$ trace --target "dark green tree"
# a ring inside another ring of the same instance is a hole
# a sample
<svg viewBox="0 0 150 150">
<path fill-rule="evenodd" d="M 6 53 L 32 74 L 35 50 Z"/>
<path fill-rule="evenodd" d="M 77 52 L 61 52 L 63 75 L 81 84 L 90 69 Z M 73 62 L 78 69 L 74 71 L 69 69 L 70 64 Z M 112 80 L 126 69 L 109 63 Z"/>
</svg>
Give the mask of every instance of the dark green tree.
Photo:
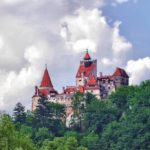
<svg viewBox="0 0 150 150">
<path fill-rule="evenodd" d="M 48 128 L 39 128 L 37 132 L 36 131 L 34 141 L 38 147 L 41 147 L 45 139 L 46 140 L 52 140 L 53 139 L 53 135 L 49 130 Z"/>
<path fill-rule="evenodd" d="M 83 94 L 79 92 L 77 92 L 74 96 L 72 100 L 72 107 L 74 112 L 73 116 L 73 120 L 72 123 L 74 127 L 79 129 L 79 130 L 83 127 L 82 123 L 84 110 L 85 108 L 85 99 Z"/>
<path fill-rule="evenodd" d="M 122 112 L 122 114 L 120 118 L 115 120 L 115 121 L 109 123 L 105 128 L 101 134 L 100 142 L 100 146 L 102 150 L 113 150 L 111 149 L 120 150 L 120 149 L 131 150 L 129 149 L 135 150 L 139 149 L 140 150 L 145 150 L 150 149 L 150 143 L 149 145 L 150 137 L 150 86 L 150 81 L 145 81 L 147 82 L 143 82 L 140 86 L 137 86 L 133 87 L 133 86 L 119 89 L 112 95 L 110 100 L 112 103 L 113 107 L 117 106 L 117 110 Z"/>
<path fill-rule="evenodd" d="M 26 118 L 25 107 L 19 102 L 18 102 L 15 107 L 14 109 L 14 113 L 13 114 L 15 123 L 21 123 L 19 124 L 24 123 L 26 122 Z"/>
<path fill-rule="evenodd" d="M 96 99 L 94 100 L 90 103 L 90 104 L 86 106 L 86 109 L 84 115 L 84 119 L 83 121 L 85 129 L 84 130 L 91 132 L 96 132 L 94 133 L 100 134 L 103 130 L 106 125 L 112 121 L 116 119 L 117 113 L 117 112 L 116 108 L 111 107 L 108 103 L 107 101 L 101 101 Z"/>
<path fill-rule="evenodd" d="M 89 133 L 88 135 L 84 135 L 84 136 L 81 141 L 81 145 L 85 146 L 86 147 L 90 150 L 99 150 L 99 142 L 98 144 L 99 140 L 99 136 L 93 132 Z"/>
<path fill-rule="evenodd" d="M 39 128 L 48 128 L 53 134 L 58 136 L 62 135 L 65 129 L 65 113 L 64 106 L 59 104 L 53 103 L 48 101 L 47 97 L 41 97 L 41 99 L 39 101 L 37 108 L 34 113 L 33 122 L 33 127 L 38 129 Z"/>
<path fill-rule="evenodd" d="M 51 119 L 52 117 L 49 109 L 48 108 L 49 103 L 47 97 L 43 96 L 39 99 L 38 103 L 37 108 L 34 112 L 33 127 L 40 128 L 44 127 L 47 128 L 50 126 Z"/>
</svg>

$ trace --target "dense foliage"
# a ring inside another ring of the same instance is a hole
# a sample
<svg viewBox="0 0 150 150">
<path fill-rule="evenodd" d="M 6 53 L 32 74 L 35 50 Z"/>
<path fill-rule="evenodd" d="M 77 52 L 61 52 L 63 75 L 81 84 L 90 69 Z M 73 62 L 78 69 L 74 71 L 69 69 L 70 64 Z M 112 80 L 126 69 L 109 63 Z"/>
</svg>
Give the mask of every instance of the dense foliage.
<svg viewBox="0 0 150 150">
<path fill-rule="evenodd" d="M 72 124 L 71 128 L 67 129 L 65 126 L 65 106 L 48 102 L 46 97 L 41 97 L 37 110 L 33 112 L 28 111 L 26 113 L 23 105 L 19 102 L 14 109 L 14 113 L 13 118 L 6 114 L 1 114 L 0 119 L 0 150 L 146 150 L 150 149 L 150 85 L 150 81 L 145 81 L 139 86 L 123 86 L 119 88 L 116 92 L 111 94 L 107 100 L 98 100 L 95 96 L 88 93 L 85 97 L 80 93 L 76 93 L 72 101 L 73 108 L 74 112 Z"/>
</svg>

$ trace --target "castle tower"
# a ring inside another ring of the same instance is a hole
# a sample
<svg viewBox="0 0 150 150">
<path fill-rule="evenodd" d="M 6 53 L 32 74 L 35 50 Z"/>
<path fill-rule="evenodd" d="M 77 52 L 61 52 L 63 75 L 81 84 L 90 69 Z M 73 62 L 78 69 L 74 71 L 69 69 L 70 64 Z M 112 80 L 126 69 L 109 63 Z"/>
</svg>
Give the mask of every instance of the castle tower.
<svg viewBox="0 0 150 150">
<path fill-rule="evenodd" d="M 91 76 L 85 87 L 84 86 L 85 93 L 90 93 L 94 95 L 98 98 L 100 99 L 100 86 L 99 86 L 96 78 L 94 77 L 96 76 Z"/>
<path fill-rule="evenodd" d="M 51 96 L 56 96 L 54 95 L 58 92 L 55 90 L 54 91 L 53 85 L 51 81 L 51 79 L 49 73 L 47 69 L 47 67 L 46 67 L 44 72 L 40 87 L 39 86 L 40 94 L 46 96 L 50 95 Z"/>
<path fill-rule="evenodd" d="M 117 67 L 113 75 L 113 77 L 115 84 L 116 88 L 117 88 L 122 85 L 128 85 L 129 83 L 129 77 L 125 70 L 121 68 Z"/>
<path fill-rule="evenodd" d="M 52 84 L 51 80 L 47 67 L 46 67 L 44 71 L 44 72 L 41 82 L 40 87 L 36 86 L 35 87 L 35 93 L 32 98 L 32 110 L 33 112 L 36 108 L 38 104 L 38 100 L 39 100 L 41 96 L 45 96 L 54 97 L 57 93 L 57 91 L 53 88 L 53 84 Z"/>
<path fill-rule="evenodd" d="M 76 85 L 77 87 L 81 86 L 85 86 L 92 75 L 93 76 L 96 78 L 97 78 L 97 60 L 92 60 L 88 52 L 88 50 L 87 50 L 83 59 L 83 60 L 80 61 L 80 65 L 76 75 Z"/>
</svg>

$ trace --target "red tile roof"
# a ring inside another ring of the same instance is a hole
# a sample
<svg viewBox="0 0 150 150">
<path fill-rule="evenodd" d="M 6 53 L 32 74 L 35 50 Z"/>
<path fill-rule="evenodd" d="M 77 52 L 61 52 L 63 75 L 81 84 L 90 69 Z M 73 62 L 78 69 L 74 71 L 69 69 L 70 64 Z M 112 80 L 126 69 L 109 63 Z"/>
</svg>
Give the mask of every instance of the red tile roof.
<svg viewBox="0 0 150 150">
<path fill-rule="evenodd" d="M 52 89 L 53 86 L 48 72 L 47 67 L 44 72 L 43 76 L 40 87 L 51 87 Z"/>
<path fill-rule="evenodd" d="M 77 73 L 76 77 L 81 77 L 81 74 L 84 73 L 84 76 L 86 77 L 90 76 L 89 75 L 93 70 L 96 66 L 94 65 L 96 64 L 92 64 L 88 67 L 84 67 L 86 66 L 83 64 L 81 65 L 80 66 Z"/>
<path fill-rule="evenodd" d="M 84 57 L 84 60 L 90 60 L 91 58 L 88 52 L 88 50 L 87 50 Z"/>
<path fill-rule="evenodd" d="M 41 96 L 45 95 L 43 96 L 47 96 L 49 93 L 50 92 L 46 89 L 40 89 L 39 91 L 39 95 Z"/>
<path fill-rule="evenodd" d="M 124 69 L 120 68 L 117 67 L 113 75 L 114 76 L 119 76 L 129 78 L 129 77 Z"/>
<path fill-rule="evenodd" d="M 108 79 L 113 80 L 113 76 L 111 75 L 105 75 L 103 76 L 97 77 L 97 79 Z"/>
<path fill-rule="evenodd" d="M 50 95 L 48 94 L 55 93 L 56 95 L 57 91 L 52 88 L 50 89 L 46 88 L 48 89 L 39 89 L 39 96 L 44 96 L 42 95 L 46 96 Z"/>
<path fill-rule="evenodd" d="M 79 91 L 80 93 L 84 93 L 84 86 L 79 86 Z"/>
<path fill-rule="evenodd" d="M 89 86 L 87 86 L 86 85 L 85 90 L 99 90 L 101 88 L 97 85 L 93 87 Z"/>
<path fill-rule="evenodd" d="M 94 76 L 91 76 L 87 84 L 90 85 L 96 85 L 97 83 L 97 82 Z"/>
<path fill-rule="evenodd" d="M 64 89 L 64 93 L 73 93 L 77 92 L 77 88 L 75 87 L 66 87 L 68 88 Z"/>
</svg>

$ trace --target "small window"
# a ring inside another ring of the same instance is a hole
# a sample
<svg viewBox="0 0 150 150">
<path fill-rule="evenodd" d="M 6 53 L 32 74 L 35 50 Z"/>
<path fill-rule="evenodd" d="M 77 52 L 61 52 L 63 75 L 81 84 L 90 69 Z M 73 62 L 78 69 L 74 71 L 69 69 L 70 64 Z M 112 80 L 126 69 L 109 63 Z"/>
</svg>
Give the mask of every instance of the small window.
<svg viewBox="0 0 150 150">
<path fill-rule="evenodd" d="M 105 80 L 102 80 L 103 83 L 105 83 Z"/>
</svg>

